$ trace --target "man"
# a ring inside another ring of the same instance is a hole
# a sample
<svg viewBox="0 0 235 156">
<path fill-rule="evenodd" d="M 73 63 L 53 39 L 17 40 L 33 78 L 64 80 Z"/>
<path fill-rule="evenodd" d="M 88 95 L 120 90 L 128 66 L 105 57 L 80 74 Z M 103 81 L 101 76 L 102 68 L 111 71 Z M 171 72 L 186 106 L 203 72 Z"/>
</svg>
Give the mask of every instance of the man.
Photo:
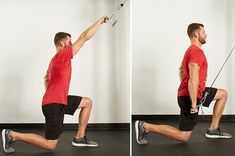
<svg viewBox="0 0 235 156">
<path fill-rule="evenodd" d="M 35 146 L 41 148 L 51 150 L 55 149 L 58 142 L 59 137 L 63 130 L 63 124 L 64 114 L 68 114 L 73 115 L 76 110 L 80 108 L 78 131 L 72 142 L 72 146 L 85 146 L 96 147 L 99 145 L 95 142 L 87 139 L 85 135 L 85 131 L 87 126 L 90 114 L 92 107 L 92 103 L 91 99 L 87 97 L 73 96 L 68 95 L 69 86 L 71 77 L 71 60 L 78 52 L 85 42 L 89 40 L 95 34 L 98 29 L 102 24 L 107 22 L 108 17 L 102 17 L 80 35 L 76 42 L 72 44 L 71 41 L 71 35 L 67 33 L 60 32 L 55 35 L 54 41 L 56 48 L 56 55 L 52 59 L 50 63 L 49 67 L 44 78 L 44 83 L 46 91 L 43 97 L 42 104 L 42 110 L 45 117 L 45 138 L 36 134 L 25 133 L 21 133 L 10 130 L 4 129 L 2 130 L 3 148 L 6 153 L 12 153 L 15 151 L 12 147 L 12 144 L 16 141 L 21 141 Z"/>
<path fill-rule="evenodd" d="M 152 132 L 160 134 L 169 138 L 183 142 L 187 142 L 191 135 L 193 128 L 197 124 L 198 110 L 200 104 L 206 107 L 209 107 L 210 103 L 215 100 L 215 104 L 213 110 L 213 114 L 212 121 L 210 126 L 207 130 L 205 134 L 206 138 L 231 138 L 231 135 L 220 130 L 219 126 L 219 122 L 223 112 L 225 104 L 227 100 L 227 92 L 222 89 L 211 88 L 205 87 L 205 83 L 207 76 L 207 70 L 208 66 L 206 57 L 202 49 L 200 49 L 202 45 L 206 43 L 206 39 L 207 35 L 205 32 L 203 24 L 197 23 L 193 23 L 188 26 L 187 32 L 191 42 L 190 46 L 187 50 L 185 54 L 179 70 L 179 74 L 181 83 L 178 90 L 178 104 L 180 108 L 180 118 L 179 129 L 166 125 L 156 125 L 144 122 L 145 121 L 136 121 L 135 123 L 136 139 L 139 144 L 147 144 L 146 136 L 148 132 Z"/>
</svg>

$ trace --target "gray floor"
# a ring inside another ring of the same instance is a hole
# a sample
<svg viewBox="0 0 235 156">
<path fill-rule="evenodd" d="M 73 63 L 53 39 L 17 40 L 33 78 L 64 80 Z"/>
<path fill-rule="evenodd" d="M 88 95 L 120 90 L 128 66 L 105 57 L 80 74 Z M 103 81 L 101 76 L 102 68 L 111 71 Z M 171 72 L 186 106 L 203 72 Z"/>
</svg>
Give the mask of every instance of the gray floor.
<svg viewBox="0 0 235 156">
<path fill-rule="evenodd" d="M 192 136 L 188 143 L 180 143 L 176 141 L 171 140 L 160 135 L 151 133 L 147 137 L 149 144 L 145 145 L 140 145 L 136 143 L 134 129 L 132 129 L 132 155 L 135 156 L 144 156 L 142 155 L 151 156 L 206 156 L 230 156 L 235 154 L 235 123 L 233 122 L 225 122 L 221 123 L 221 129 L 233 135 L 233 139 L 208 139 L 204 137 L 205 132 L 209 125 L 209 122 L 200 122 L 195 128 L 193 132 Z M 162 122 L 161 124 L 168 124 L 173 126 L 178 127 L 178 123 L 176 122 Z M 148 122 L 160 124 L 161 123 L 153 121 L 148 121 Z"/>
<path fill-rule="evenodd" d="M 82 147 L 72 147 L 71 142 L 75 132 L 74 130 L 67 130 L 61 135 L 59 143 L 55 151 L 53 152 L 48 151 L 36 148 L 31 146 L 24 143 L 18 142 L 14 145 L 16 152 L 11 156 L 67 156 L 101 156 L 129 156 L 130 154 L 130 135 L 129 130 L 90 130 L 86 133 L 87 137 L 99 143 L 99 147 L 95 148 Z M 34 130 L 30 129 L 28 130 L 24 130 L 18 129 L 18 131 L 23 132 L 31 132 L 43 135 L 43 130 Z M 8 155 L 3 150 L 1 147 L 0 154 L 0 156 Z M 0 144 L 2 146 L 2 140 Z"/>
</svg>

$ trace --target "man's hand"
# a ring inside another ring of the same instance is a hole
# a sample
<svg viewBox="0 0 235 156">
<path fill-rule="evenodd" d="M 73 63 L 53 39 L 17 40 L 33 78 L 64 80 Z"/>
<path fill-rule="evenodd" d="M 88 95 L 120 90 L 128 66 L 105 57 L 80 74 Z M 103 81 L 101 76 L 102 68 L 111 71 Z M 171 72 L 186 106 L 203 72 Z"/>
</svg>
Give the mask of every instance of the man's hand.
<svg viewBox="0 0 235 156">
<path fill-rule="evenodd" d="M 107 23 L 109 19 L 109 17 L 108 16 L 104 16 L 99 20 L 101 20 L 101 24 Z"/>
<path fill-rule="evenodd" d="M 196 106 L 192 106 L 190 110 L 190 113 L 193 114 L 198 113 L 198 107 Z"/>
</svg>

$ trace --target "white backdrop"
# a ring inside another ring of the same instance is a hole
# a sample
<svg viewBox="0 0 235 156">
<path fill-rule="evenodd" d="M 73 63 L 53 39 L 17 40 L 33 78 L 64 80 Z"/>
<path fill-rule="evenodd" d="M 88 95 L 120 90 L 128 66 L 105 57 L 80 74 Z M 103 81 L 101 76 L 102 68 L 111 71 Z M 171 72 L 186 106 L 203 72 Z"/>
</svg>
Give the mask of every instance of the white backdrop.
<svg viewBox="0 0 235 156">
<path fill-rule="evenodd" d="M 234 53 L 229 63 L 229 66 L 227 67 L 228 79 L 227 77 L 228 88 L 230 92 L 229 93 L 230 96 L 229 99 L 231 106 L 230 108 L 229 106 L 230 111 L 234 114 L 235 108 L 234 104 L 235 96 L 235 71 L 235 58 Z M 231 0 L 229 4 L 229 18 L 230 24 L 228 29 L 229 31 L 229 44 L 231 45 L 235 45 L 235 12 L 234 7 L 235 9 L 235 0 Z"/>
<path fill-rule="evenodd" d="M 178 69 L 184 54 L 190 43 L 186 31 L 189 24 L 193 22 L 199 22 L 205 24 L 205 29 L 208 35 L 207 40 L 207 44 L 202 46 L 208 59 L 209 67 L 207 85 L 211 85 L 212 82 L 232 47 L 235 42 L 235 33 L 234 29 L 235 23 L 235 4 L 234 0 L 179 0 L 175 1 L 169 0 L 145 0 L 144 5 L 142 0 L 134 0 L 132 12 L 133 14 L 133 41 L 133 52 L 132 56 L 133 60 L 133 79 L 132 83 L 133 95 L 132 114 L 179 114 L 179 108 L 177 102 L 177 90 L 180 83 L 178 73 Z M 235 82 L 234 78 L 235 66 L 235 56 L 233 55 L 218 78 L 214 86 L 226 89 L 229 93 L 229 99 L 224 114 L 235 114 Z M 206 114 L 212 114 L 212 108 L 205 109 Z"/>
<path fill-rule="evenodd" d="M 23 0 L 19 1 L 15 0 L 0 0 L 0 17 L 1 21 L 0 30 L 0 108 L 0 123 L 44 123 L 44 118 L 41 111 L 41 99 L 44 93 L 43 77 L 47 69 L 50 60 L 55 53 L 55 48 L 53 44 L 53 40 L 55 32 L 64 31 L 70 33 L 74 42 L 82 31 L 104 15 L 111 12 L 121 1 L 119 0 L 68 0 Z M 95 36 L 89 41 L 85 45 L 78 54 L 73 59 L 73 70 L 71 83 L 70 94 L 88 96 L 92 98 L 94 103 L 90 123 L 127 123 L 130 119 L 130 111 L 129 100 L 130 102 L 129 87 L 130 70 L 129 63 L 130 58 L 129 47 L 129 30 L 129 20 L 129 3 L 120 11 L 118 18 L 118 22 L 113 29 L 110 23 L 102 26 Z M 65 118 L 65 122 L 70 123 L 77 122 L 78 111 L 74 117 L 68 116 Z"/>
</svg>

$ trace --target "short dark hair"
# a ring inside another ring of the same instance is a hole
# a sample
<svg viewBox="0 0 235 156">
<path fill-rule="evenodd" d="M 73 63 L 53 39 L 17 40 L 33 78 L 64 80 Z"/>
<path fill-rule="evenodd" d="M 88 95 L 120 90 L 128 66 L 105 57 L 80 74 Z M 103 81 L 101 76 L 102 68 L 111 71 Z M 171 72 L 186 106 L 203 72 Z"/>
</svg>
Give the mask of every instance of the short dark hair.
<svg viewBox="0 0 235 156">
<path fill-rule="evenodd" d="M 58 46 L 60 41 L 63 39 L 65 39 L 68 35 L 70 37 L 72 36 L 68 33 L 64 32 L 59 32 L 55 34 L 54 41 L 55 46 Z"/>
<path fill-rule="evenodd" d="M 188 26 L 187 31 L 187 33 L 189 37 L 190 39 L 195 31 L 196 29 L 197 31 L 200 27 L 204 27 L 204 25 L 200 23 L 192 23 Z"/>
</svg>

